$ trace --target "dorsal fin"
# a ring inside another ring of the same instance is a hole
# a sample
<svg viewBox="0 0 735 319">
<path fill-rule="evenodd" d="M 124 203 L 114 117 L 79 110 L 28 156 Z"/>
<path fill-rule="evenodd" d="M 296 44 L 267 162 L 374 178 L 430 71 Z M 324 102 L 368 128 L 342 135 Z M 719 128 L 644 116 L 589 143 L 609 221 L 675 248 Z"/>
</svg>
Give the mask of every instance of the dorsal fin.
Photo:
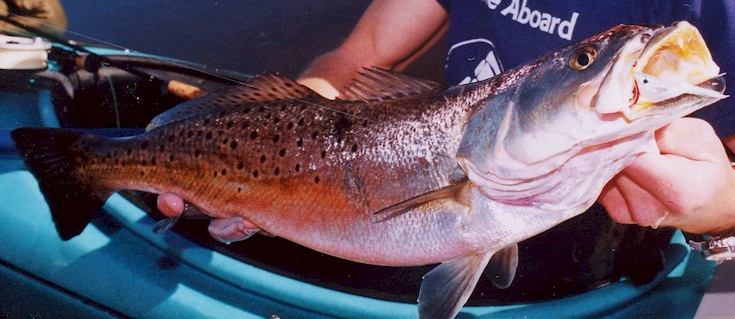
<svg viewBox="0 0 735 319">
<path fill-rule="evenodd" d="M 352 82 L 340 92 L 339 100 L 349 101 L 380 101 L 434 91 L 444 87 L 442 85 L 431 80 L 422 79 L 403 73 L 387 70 L 376 67 L 364 68 Z"/>
<path fill-rule="evenodd" d="M 273 73 L 263 73 L 252 78 L 242 85 L 217 91 L 196 99 L 182 103 L 156 116 L 148 125 L 147 130 L 162 126 L 166 124 L 209 112 L 228 109 L 250 103 L 263 103 L 291 99 L 312 101 L 316 99 L 322 99 L 319 95 L 310 89 L 297 83 L 289 78 Z"/>
</svg>

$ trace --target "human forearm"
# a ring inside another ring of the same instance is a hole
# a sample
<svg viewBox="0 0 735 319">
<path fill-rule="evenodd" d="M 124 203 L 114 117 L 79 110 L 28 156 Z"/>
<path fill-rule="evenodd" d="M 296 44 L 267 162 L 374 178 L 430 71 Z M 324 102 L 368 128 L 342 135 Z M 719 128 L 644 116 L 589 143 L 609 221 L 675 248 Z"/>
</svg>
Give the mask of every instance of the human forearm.
<svg viewBox="0 0 735 319">
<path fill-rule="evenodd" d="M 354 75 L 364 67 L 377 67 L 401 70 L 423 53 L 437 41 L 446 29 L 447 14 L 441 6 L 433 0 L 376 0 L 368 8 L 348 38 L 336 49 L 321 56 L 313 61 L 300 76 L 298 81 L 329 97 L 336 96 L 338 90 L 349 84 Z"/>
</svg>

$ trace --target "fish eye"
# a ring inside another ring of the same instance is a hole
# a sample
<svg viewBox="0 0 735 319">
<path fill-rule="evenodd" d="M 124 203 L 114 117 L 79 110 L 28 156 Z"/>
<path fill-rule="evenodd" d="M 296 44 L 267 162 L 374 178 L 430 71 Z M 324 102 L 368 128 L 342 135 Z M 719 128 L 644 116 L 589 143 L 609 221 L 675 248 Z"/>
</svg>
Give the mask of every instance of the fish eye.
<svg viewBox="0 0 735 319">
<path fill-rule="evenodd" d="M 574 70 L 581 71 L 586 69 L 591 66 L 595 59 L 597 54 L 596 48 L 590 46 L 586 46 L 576 50 L 571 56 L 569 62 L 569 66 Z"/>
</svg>

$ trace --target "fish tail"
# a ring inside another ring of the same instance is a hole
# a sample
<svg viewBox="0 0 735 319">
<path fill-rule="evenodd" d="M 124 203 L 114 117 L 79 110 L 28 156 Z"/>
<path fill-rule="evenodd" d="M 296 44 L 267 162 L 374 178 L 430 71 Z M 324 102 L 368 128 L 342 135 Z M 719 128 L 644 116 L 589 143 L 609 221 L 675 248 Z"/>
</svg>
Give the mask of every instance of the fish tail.
<svg viewBox="0 0 735 319">
<path fill-rule="evenodd" d="M 74 131 L 48 128 L 19 128 L 11 132 L 11 136 L 24 159 L 26 166 L 39 182 L 39 187 L 49 206 L 58 234 L 62 240 L 68 240 L 80 234 L 89 223 L 93 215 L 100 210 L 107 198 L 112 195 L 113 191 L 102 189 L 91 184 L 83 174 L 79 174 L 79 169 L 84 165 L 85 151 L 74 146 L 80 138 L 90 135 Z"/>
</svg>

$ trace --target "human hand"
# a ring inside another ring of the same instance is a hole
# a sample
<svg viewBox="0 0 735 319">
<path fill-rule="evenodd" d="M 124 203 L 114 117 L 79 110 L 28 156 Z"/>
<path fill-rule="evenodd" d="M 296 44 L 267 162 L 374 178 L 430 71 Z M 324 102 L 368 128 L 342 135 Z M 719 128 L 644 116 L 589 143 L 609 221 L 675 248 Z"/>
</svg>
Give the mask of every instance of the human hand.
<svg viewBox="0 0 735 319">
<path fill-rule="evenodd" d="M 360 66 L 355 64 L 347 55 L 338 51 L 334 51 L 323 55 L 314 60 L 308 68 L 298 77 L 297 82 L 311 89 L 327 99 L 336 99 L 340 94 L 340 90 L 350 84 L 353 79 L 361 68 Z"/>
<path fill-rule="evenodd" d="M 701 119 L 685 118 L 676 121 L 656 132 L 656 141 L 661 154 L 646 153 L 642 155 L 607 184 L 603 190 L 599 200 L 616 222 L 656 227 L 661 226 L 676 227 L 688 232 L 715 235 L 735 228 L 735 174 L 721 142 L 710 125 Z"/>
<path fill-rule="evenodd" d="M 67 20 L 63 9 L 58 0 L 2 0 L 0 3 L 0 15 L 6 16 L 14 20 L 33 27 L 58 35 L 63 34 L 67 26 Z M 0 32 L 16 35 L 27 35 L 26 31 L 5 22 L 0 22 Z"/>
</svg>

